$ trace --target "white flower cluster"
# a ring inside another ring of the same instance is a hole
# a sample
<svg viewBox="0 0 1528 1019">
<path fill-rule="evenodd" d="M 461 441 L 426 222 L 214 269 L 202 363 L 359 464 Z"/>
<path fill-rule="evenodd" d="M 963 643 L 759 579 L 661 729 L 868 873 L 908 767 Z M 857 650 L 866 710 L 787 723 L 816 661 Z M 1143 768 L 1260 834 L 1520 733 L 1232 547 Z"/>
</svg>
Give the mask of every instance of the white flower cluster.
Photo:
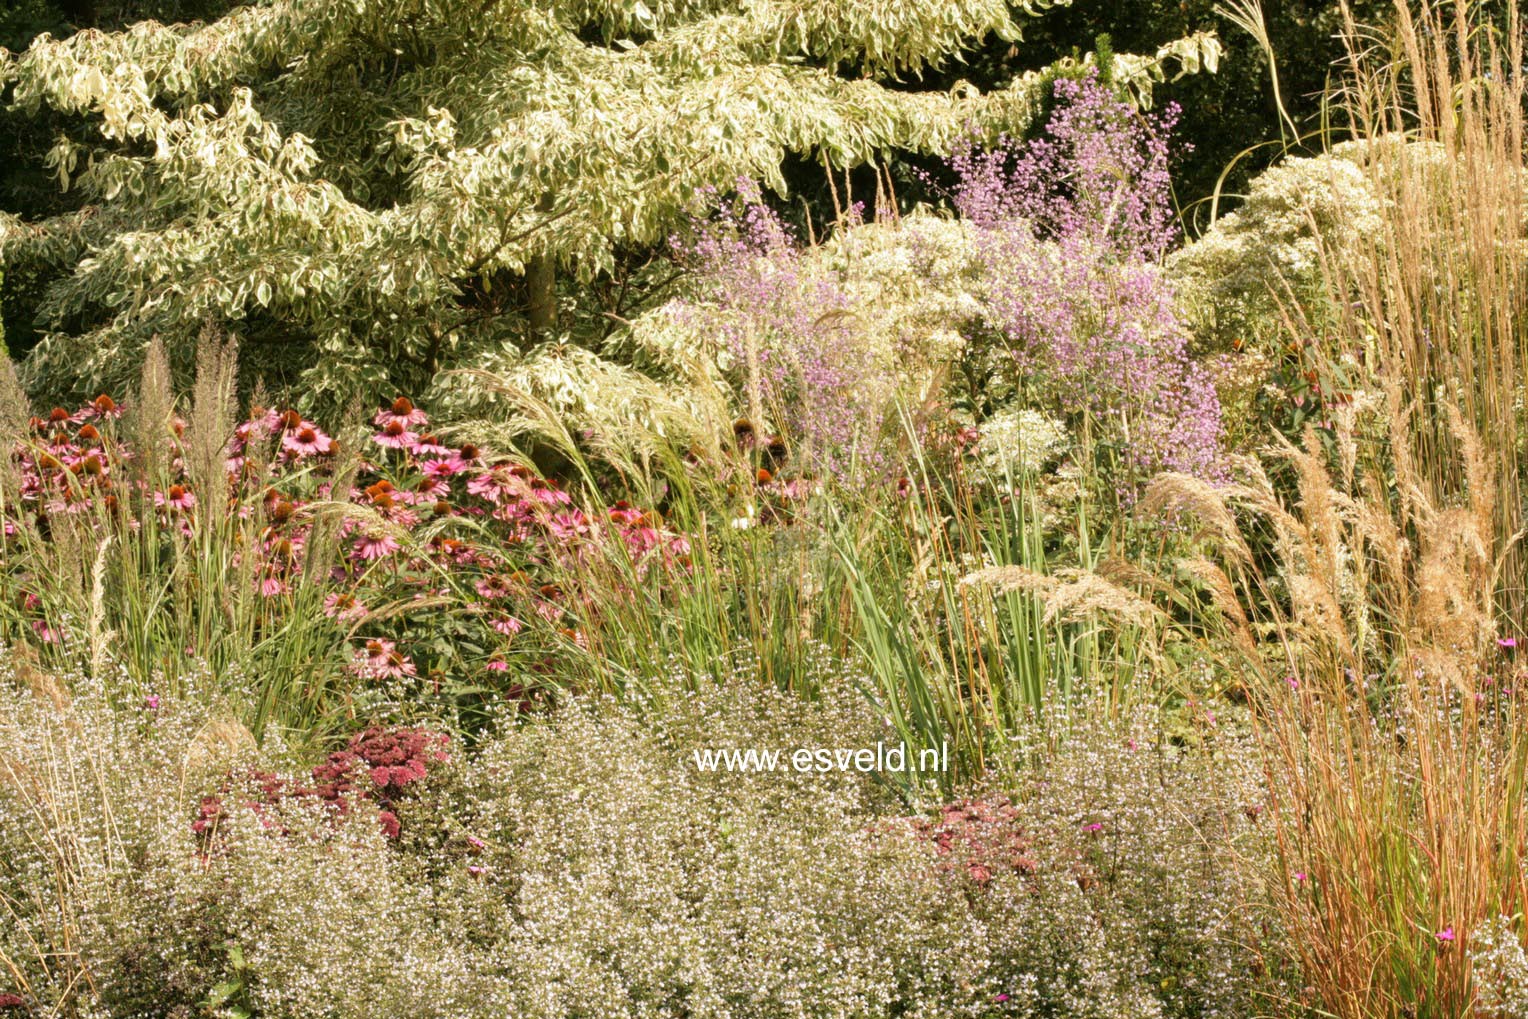
<svg viewBox="0 0 1528 1019">
<path fill-rule="evenodd" d="M 981 435 L 978 446 L 982 465 L 992 478 L 997 480 L 1037 475 L 1066 451 L 1070 440 L 1064 423 L 1031 408 L 1006 408 L 988 418 L 981 426 Z"/>
<path fill-rule="evenodd" d="M 1201 321 L 1201 331 L 1242 333 L 1278 327 L 1277 307 L 1292 294 L 1299 299 L 1314 299 L 1320 293 L 1323 255 L 1354 250 L 1364 238 L 1377 236 L 1383 224 L 1384 205 L 1362 163 L 1362 150 L 1350 144 L 1313 158 L 1290 158 L 1253 179 L 1246 200 L 1237 210 L 1221 217 L 1201 239 L 1187 246 L 1169 260 L 1169 270 L 1187 303 Z"/>
<path fill-rule="evenodd" d="M 689 764 L 693 748 L 867 746 L 891 736 L 842 664 L 822 658 L 815 702 L 730 675 L 657 677 L 634 704 L 572 702 L 539 718 L 506 722 L 396 805 L 402 835 L 385 837 L 374 806 L 357 801 L 342 815 L 312 801 L 264 802 L 249 769 L 301 775 L 297 759 L 273 760 L 246 738 L 210 737 L 205 712 L 167 698 L 139 708 L 78 696 L 71 707 L 21 693 L 0 721 L 0 899 L 9 905 L 0 933 L 0 994 L 19 981 L 38 1015 L 196 1017 L 212 993 L 227 1010 L 271 1018 L 330 1016 L 711 1019 L 1051 1016 L 1060 1019 L 1244 1016 L 1271 987 L 1250 965 L 1269 956 L 1238 860 L 1256 860 L 1269 844 L 1242 808 L 1259 797 L 1255 757 L 1226 741 L 1215 759 L 1156 750 L 1151 725 L 1079 724 L 1046 765 L 1046 780 L 1017 802 L 1003 835 L 1022 836 L 1024 863 L 973 865 L 962 855 L 942 856 L 887 787 L 856 774 L 707 773 Z M 215 838 L 191 831 L 203 796 L 221 791 L 223 815 Z M 1203 836 L 1228 831 L 1236 844 L 1222 853 Z"/>
</svg>

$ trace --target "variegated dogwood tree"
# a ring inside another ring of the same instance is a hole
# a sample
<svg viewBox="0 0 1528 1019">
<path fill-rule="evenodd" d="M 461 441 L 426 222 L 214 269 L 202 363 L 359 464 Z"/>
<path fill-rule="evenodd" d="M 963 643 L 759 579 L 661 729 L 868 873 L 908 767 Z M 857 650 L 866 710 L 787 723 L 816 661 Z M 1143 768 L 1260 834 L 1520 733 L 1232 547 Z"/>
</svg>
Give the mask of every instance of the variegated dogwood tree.
<svg viewBox="0 0 1528 1019">
<path fill-rule="evenodd" d="M 242 335 L 259 368 L 279 373 L 309 404 L 387 385 L 419 386 L 444 366 L 470 360 L 474 350 L 520 351 L 559 339 L 555 292 L 627 277 L 631 252 L 651 252 L 684 220 L 697 192 L 752 177 L 783 193 L 782 162 L 792 153 L 844 168 L 902 152 L 945 153 L 971 130 L 990 136 L 1023 129 L 1035 116 L 1047 75 L 1027 72 L 1001 90 L 910 91 L 905 79 L 991 34 L 1018 40 L 1021 22 L 1052 0 L 261 0 L 205 25 L 139 24 L 119 33 L 82 32 L 62 41 L 44 36 L 0 65 L 9 103 L 23 111 L 51 110 L 84 124 L 45 156 L 61 185 L 79 195 L 76 211 L 40 220 L 0 214 L 0 265 L 52 278 L 38 312 L 45 336 L 24 367 L 32 383 L 122 389 L 147 342 L 157 335 L 179 357 L 208 322 Z M 1144 100 L 1165 74 L 1213 69 L 1220 49 L 1212 36 L 1192 36 L 1150 55 L 1113 57 L 1113 79 Z"/>
</svg>

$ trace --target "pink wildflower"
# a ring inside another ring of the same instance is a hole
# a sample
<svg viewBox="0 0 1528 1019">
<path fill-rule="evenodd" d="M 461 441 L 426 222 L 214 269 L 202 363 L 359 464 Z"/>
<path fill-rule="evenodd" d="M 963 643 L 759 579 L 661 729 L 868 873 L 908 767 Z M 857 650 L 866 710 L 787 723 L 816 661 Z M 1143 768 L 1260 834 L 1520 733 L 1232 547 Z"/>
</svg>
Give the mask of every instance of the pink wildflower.
<svg viewBox="0 0 1528 1019">
<path fill-rule="evenodd" d="M 364 561 L 379 559 L 392 554 L 400 549 L 401 545 L 390 535 L 382 534 L 368 533 L 357 539 L 353 547 L 354 556 Z"/>
<path fill-rule="evenodd" d="M 411 432 L 398 420 L 393 420 L 384 426 L 381 431 L 372 437 L 372 441 L 384 447 L 396 449 L 408 449 L 417 443 L 417 436 Z"/>
<path fill-rule="evenodd" d="M 395 642 L 384 639 L 373 639 L 367 641 L 363 648 L 357 649 L 352 665 L 352 670 L 361 675 L 373 678 L 400 678 L 416 675 L 416 668 L 411 659 L 396 650 Z"/>
<path fill-rule="evenodd" d="M 304 421 L 297 429 L 288 432 L 282 438 L 282 448 L 294 457 L 300 459 L 310 456 L 329 454 L 333 448 L 333 440 L 309 422 Z"/>
<path fill-rule="evenodd" d="M 325 600 L 323 611 L 327 617 L 342 622 L 351 622 L 365 617 L 369 611 L 357 598 L 354 594 L 346 593 L 336 593 L 328 596 Z"/>
<path fill-rule="evenodd" d="M 428 416 L 405 397 L 397 397 L 391 405 L 378 412 L 373 419 L 376 425 L 383 428 L 395 422 L 407 428 L 417 427 L 428 423 Z"/>
</svg>

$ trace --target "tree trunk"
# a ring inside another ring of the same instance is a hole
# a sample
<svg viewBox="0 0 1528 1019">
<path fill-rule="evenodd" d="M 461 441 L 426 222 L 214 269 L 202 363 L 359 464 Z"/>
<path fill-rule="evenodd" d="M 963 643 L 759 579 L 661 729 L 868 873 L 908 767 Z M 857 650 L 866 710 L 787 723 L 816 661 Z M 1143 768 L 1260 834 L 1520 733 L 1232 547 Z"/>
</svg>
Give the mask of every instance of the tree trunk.
<svg viewBox="0 0 1528 1019">
<path fill-rule="evenodd" d="M 537 340 L 543 339 L 556 325 L 556 285 L 555 262 L 551 256 L 543 255 L 532 259 L 527 267 L 527 285 L 529 293 L 529 320 L 532 332 Z"/>
<path fill-rule="evenodd" d="M 531 259 L 527 267 L 526 279 L 529 298 L 529 322 L 534 340 L 545 340 L 556 325 L 556 264 L 553 256 L 545 254 Z M 550 212 L 552 205 L 552 195 L 546 194 L 537 205 L 540 212 Z"/>
</svg>

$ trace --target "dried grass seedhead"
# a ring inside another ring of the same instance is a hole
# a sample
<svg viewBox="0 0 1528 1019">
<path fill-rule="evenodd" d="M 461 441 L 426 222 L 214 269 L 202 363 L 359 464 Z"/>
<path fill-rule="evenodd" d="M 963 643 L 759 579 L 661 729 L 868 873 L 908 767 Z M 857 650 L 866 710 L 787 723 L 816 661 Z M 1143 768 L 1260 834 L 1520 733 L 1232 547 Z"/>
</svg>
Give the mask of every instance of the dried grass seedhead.
<svg viewBox="0 0 1528 1019">
<path fill-rule="evenodd" d="M 257 742 L 249 729 L 237 720 L 230 717 L 221 717 L 209 720 L 198 730 L 188 746 L 184 761 L 184 770 L 188 775 L 206 771 L 223 771 L 257 751 Z"/>
<path fill-rule="evenodd" d="M 209 497 L 223 489 L 226 477 L 226 465 L 231 439 L 238 421 L 237 384 L 237 342 L 233 337 L 224 339 L 209 325 L 203 331 L 198 341 L 196 376 L 191 403 L 189 427 L 189 444 L 186 452 L 187 466 L 193 489 Z"/>
<path fill-rule="evenodd" d="M 1019 590 L 1034 593 L 1045 606 L 1044 622 L 1081 621 L 1097 612 L 1140 627 L 1146 627 L 1162 618 L 1163 613 L 1146 598 L 1096 572 L 1064 568 L 1049 576 L 1016 566 L 1000 566 L 978 570 L 961 578 L 961 585 L 989 587 L 998 594 Z"/>
<path fill-rule="evenodd" d="M 1229 489 L 1216 486 L 1201 478 L 1179 472 L 1167 472 L 1158 475 L 1150 481 L 1139 506 L 1139 513 L 1177 523 L 1193 519 L 1200 524 L 1201 529 L 1195 537 L 1215 541 L 1226 555 L 1241 562 L 1250 562 L 1251 554 L 1228 501 Z"/>
</svg>

